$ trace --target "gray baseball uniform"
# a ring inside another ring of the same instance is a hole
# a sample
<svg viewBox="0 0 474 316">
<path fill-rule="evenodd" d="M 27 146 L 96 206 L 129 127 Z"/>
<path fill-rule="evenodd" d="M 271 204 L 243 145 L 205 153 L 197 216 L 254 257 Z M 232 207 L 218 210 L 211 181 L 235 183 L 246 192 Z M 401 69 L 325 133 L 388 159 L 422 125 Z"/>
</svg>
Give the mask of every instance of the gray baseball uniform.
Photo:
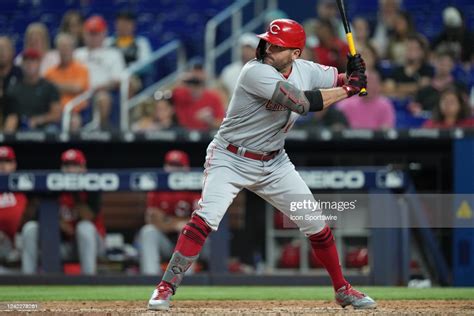
<svg viewBox="0 0 474 316">
<path fill-rule="evenodd" d="M 285 107 L 277 104 L 273 104 L 270 100 L 274 91 L 277 82 L 286 78 L 273 67 L 253 59 L 245 65 L 238 79 L 237 87 L 229 106 L 226 116 L 219 130 L 217 137 L 225 140 L 237 146 L 241 146 L 253 151 L 267 152 L 283 149 L 286 134 L 299 115 L 291 112 Z M 336 86 L 337 76 L 337 69 L 332 67 L 324 66 L 304 60 L 298 59 L 293 64 L 293 68 L 287 80 L 301 90 L 310 90 L 320 88 L 330 88 Z"/>
<path fill-rule="evenodd" d="M 287 79 L 273 67 L 255 59 L 247 63 L 242 70 L 238 79 L 237 87 L 232 98 L 225 118 L 216 136 L 207 149 L 202 197 L 195 213 L 205 220 L 213 230 L 217 230 L 220 221 L 231 203 L 240 190 L 244 188 L 251 190 L 288 216 L 290 215 L 290 202 L 287 196 L 302 194 L 307 198 L 311 196 L 311 192 L 294 167 L 283 148 L 286 135 L 299 116 L 285 107 L 270 101 L 278 81 L 287 80 L 296 87 L 302 90 L 309 90 L 321 88 L 330 88 L 336 86 L 338 71 L 334 68 L 299 59 L 295 60 L 291 72 Z M 301 231 L 309 236 L 323 230 L 325 222 L 314 221 L 301 221 L 297 223 Z M 246 152 L 265 154 L 275 151 L 279 151 L 273 159 L 266 161 L 245 157 Z M 229 151 L 229 144 L 238 148 L 237 153 Z M 309 210 L 297 213 L 304 216 Z"/>
</svg>

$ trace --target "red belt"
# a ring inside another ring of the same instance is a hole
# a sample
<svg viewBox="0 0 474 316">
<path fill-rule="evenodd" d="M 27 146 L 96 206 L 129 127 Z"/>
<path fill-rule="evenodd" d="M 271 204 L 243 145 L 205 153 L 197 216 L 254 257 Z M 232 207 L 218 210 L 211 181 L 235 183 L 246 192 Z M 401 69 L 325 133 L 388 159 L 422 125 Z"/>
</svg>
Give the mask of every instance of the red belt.
<svg viewBox="0 0 474 316">
<path fill-rule="evenodd" d="M 262 161 L 268 161 L 274 158 L 280 151 L 281 150 L 277 150 L 271 152 L 267 154 L 261 154 L 248 151 L 244 152 L 243 156 L 252 159 Z M 226 149 L 235 154 L 238 154 L 239 148 L 239 147 L 229 144 Z"/>
</svg>

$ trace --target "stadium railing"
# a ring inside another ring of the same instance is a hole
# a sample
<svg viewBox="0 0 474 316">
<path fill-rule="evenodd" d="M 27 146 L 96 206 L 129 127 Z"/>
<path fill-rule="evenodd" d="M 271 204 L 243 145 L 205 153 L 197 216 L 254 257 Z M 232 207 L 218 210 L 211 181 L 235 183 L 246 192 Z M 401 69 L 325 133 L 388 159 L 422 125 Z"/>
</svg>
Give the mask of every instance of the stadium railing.
<svg viewBox="0 0 474 316">
<path fill-rule="evenodd" d="M 124 132 L 129 131 L 129 111 L 134 107 L 142 102 L 156 91 L 160 87 L 175 81 L 179 73 L 183 72 L 186 66 L 186 52 L 181 41 L 177 40 L 174 40 L 157 50 L 151 55 L 149 59 L 133 66 L 129 67 L 122 77 L 120 88 L 120 129 Z M 176 52 L 177 55 L 175 71 L 162 78 L 135 96 L 131 99 L 129 99 L 129 89 L 130 77 L 135 74 L 148 67 L 157 61 Z"/>
<path fill-rule="evenodd" d="M 122 77 L 120 85 L 120 129 L 125 132 L 129 130 L 129 111 L 138 104 L 151 95 L 161 86 L 172 82 L 176 79 L 178 74 L 182 72 L 186 66 L 186 53 L 183 45 L 180 40 L 174 40 L 152 53 L 149 59 L 133 66 L 127 68 Z M 175 70 L 150 86 L 129 100 L 129 85 L 131 76 L 140 72 L 159 60 L 169 55 L 176 53 L 176 63 Z M 70 132 L 71 117 L 74 109 L 83 102 L 90 100 L 94 94 L 94 90 L 91 89 L 78 96 L 70 101 L 65 105 L 62 117 L 62 130 L 65 134 Z M 93 113 L 92 120 L 97 122 L 99 113 L 93 108 Z"/>
<path fill-rule="evenodd" d="M 205 42 L 205 68 L 210 80 L 213 80 L 216 76 L 216 60 L 223 54 L 232 49 L 232 61 L 238 60 L 240 54 L 240 48 L 235 44 L 242 33 L 253 31 L 265 22 L 265 13 L 278 8 L 278 0 L 258 0 L 254 1 L 246 0 L 239 0 L 208 21 L 206 25 Z M 216 45 L 216 38 L 219 26 L 228 21 L 231 17 L 231 33 L 229 37 Z M 254 6 L 253 18 L 244 24 L 243 19 L 243 9 L 253 4 Z"/>
</svg>

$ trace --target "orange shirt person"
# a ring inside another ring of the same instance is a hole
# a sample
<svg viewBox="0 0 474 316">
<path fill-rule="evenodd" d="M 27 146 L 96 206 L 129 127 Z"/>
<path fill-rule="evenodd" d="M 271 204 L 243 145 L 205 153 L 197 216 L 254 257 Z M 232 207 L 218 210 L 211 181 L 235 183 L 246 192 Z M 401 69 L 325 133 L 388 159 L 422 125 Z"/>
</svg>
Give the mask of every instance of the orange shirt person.
<svg viewBox="0 0 474 316">
<path fill-rule="evenodd" d="M 60 33 L 56 39 L 56 46 L 59 53 L 60 59 L 59 65 L 52 67 L 46 71 L 45 78 L 56 85 L 61 95 L 60 101 L 63 111 L 65 105 L 74 98 L 86 91 L 89 87 L 89 72 L 87 67 L 79 62 L 73 59 L 73 54 L 75 47 L 74 39 L 71 35 L 64 33 Z M 74 112 L 79 112 L 87 106 L 87 102 L 84 102 L 74 108 Z"/>
</svg>

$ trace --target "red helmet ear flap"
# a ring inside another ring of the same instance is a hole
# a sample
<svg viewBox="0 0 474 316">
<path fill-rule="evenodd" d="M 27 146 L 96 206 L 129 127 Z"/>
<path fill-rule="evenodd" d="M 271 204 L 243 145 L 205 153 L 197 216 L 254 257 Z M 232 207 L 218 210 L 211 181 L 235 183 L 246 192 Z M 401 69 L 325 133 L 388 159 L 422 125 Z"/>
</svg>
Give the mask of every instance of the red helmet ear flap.
<svg viewBox="0 0 474 316">
<path fill-rule="evenodd" d="M 266 43 L 268 42 L 264 41 L 266 40 L 260 39 L 259 43 L 256 49 L 256 58 L 259 60 L 263 60 L 265 56 L 266 52 L 266 47 L 267 47 Z"/>
</svg>

